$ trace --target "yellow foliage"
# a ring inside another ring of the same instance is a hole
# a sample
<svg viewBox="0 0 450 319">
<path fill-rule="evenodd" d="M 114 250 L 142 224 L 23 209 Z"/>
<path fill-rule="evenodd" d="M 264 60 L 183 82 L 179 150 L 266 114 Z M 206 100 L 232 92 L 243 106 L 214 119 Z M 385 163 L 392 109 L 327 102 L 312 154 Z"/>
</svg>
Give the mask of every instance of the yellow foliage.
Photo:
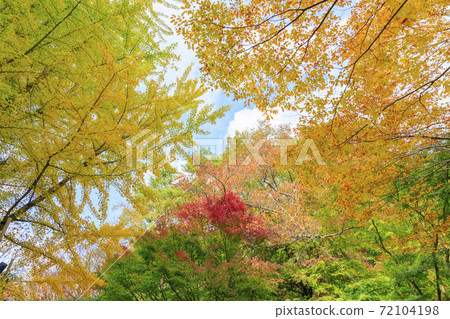
<svg viewBox="0 0 450 319">
<path fill-rule="evenodd" d="M 2 253 L 17 256 L 14 269 L 23 269 L 29 278 L 44 278 L 54 291 L 63 294 L 60 285 L 68 285 L 70 280 L 79 289 L 90 287 L 96 277 L 84 265 L 83 257 L 94 248 L 107 252 L 117 251 L 120 239 L 135 234 L 123 224 L 110 225 L 106 223 L 110 191 L 114 188 L 125 198 L 132 198 L 133 188 L 143 182 L 143 172 L 127 165 L 126 140 L 146 129 L 165 138 L 167 147 L 173 150 L 172 155 L 185 154 L 183 147 L 189 144 L 193 134 L 201 134 L 200 126 L 222 116 L 224 109 L 213 111 L 211 105 L 204 105 L 200 98 L 205 90 L 198 81 L 188 79 L 186 74 L 171 86 L 164 84 L 164 75 L 174 58 L 169 49 L 161 49 L 157 42 L 168 32 L 153 9 L 153 1 L 146 0 L 127 2 L 102 0 L 98 1 L 1 1 L 0 83 L 0 227 L 10 217 L 12 222 L 0 246 Z M 166 157 L 160 147 L 153 156 L 161 161 Z M 57 272 L 58 280 L 50 277 Z"/>
</svg>

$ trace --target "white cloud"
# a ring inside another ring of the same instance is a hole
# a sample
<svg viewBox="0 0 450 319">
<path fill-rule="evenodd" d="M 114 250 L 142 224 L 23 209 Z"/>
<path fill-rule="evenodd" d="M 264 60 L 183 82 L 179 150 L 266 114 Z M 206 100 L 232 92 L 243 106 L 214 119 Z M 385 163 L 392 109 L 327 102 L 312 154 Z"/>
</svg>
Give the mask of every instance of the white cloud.
<svg viewBox="0 0 450 319">
<path fill-rule="evenodd" d="M 255 108 L 253 109 L 244 109 L 235 113 L 233 120 L 230 121 L 227 131 L 227 137 L 234 137 L 237 130 L 241 132 L 255 127 L 259 121 L 267 119 L 266 117 L 262 112 Z M 280 112 L 274 115 L 270 122 L 271 125 L 276 126 L 284 124 L 284 125 L 288 125 L 292 128 L 296 127 L 300 117 L 300 113 L 296 111 L 287 111 L 283 112 Z"/>
</svg>

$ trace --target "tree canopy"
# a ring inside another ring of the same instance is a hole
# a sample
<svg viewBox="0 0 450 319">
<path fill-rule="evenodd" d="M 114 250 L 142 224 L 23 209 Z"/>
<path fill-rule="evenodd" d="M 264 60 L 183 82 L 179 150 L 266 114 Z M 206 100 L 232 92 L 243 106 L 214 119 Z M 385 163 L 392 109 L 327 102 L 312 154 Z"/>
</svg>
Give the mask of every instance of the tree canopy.
<svg viewBox="0 0 450 319">
<path fill-rule="evenodd" d="M 119 2 L 103 1 L 7 1 L 1 3 L 0 100 L 0 166 L 1 207 L 0 225 L 5 225 L 8 219 L 12 221 L 1 243 L 1 252 L 21 255 L 15 262 L 15 269 L 25 267 L 31 277 L 37 280 L 46 280 L 56 288 L 60 283 L 77 287 L 88 287 L 96 277 L 83 264 L 82 255 L 95 246 L 109 253 L 117 249 L 119 238 L 133 234 L 121 224 L 112 226 L 106 222 L 110 192 L 114 187 L 124 198 L 131 198 L 132 188 L 143 182 L 143 173 L 126 164 L 126 140 L 145 130 L 165 138 L 165 147 L 171 149 L 170 157 L 183 153 L 193 135 L 203 133 L 199 126 L 213 121 L 223 114 L 223 109 L 213 110 L 213 105 L 204 105 L 201 98 L 205 90 L 198 81 L 187 78 L 189 70 L 175 83 L 165 84 L 164 75 L 176 59 L 170 48 L 162 48 L 161 43 L 162 37 L 170 32 L 153 8 L 154 1 Z M 165 159 L 162 147 L 155 149 L 155 161 Z M 56 267 L 62 280 L 49 277 Z"/>
<path fill-rule="evenodd" d="M 186 69 L 176 80 L 168 80 L 180 61 L 166 40 L 172 33 L 167 17 L 155 7 L 176 8 L 163 0 L 112 1 L 108 0 L 5 1 L 0 1 L 0 256 L 9 264 L 0 278 L 0 290 L 4 299 L 187 300 L 449 300 L 450 249 L 449 234 L 450 104 L 449 3 L 444 0 L 247 0 L 182 0 L 171 22 L 198 60 L 201 70 Z M 225 116 L 228 107 L 206 104 L 201 96 L 215 88 L 266 116 L 259 123 L 228 138 L 224 152 L 193 151 L 194 137 L 208 133 L 202 128 Z M 299 117 L 296 127 L 276 126 L 272 120 L 280 114 Z M 116 192 L 126 204 L 117 222 L 111 222 L 111 203 L 117 203 Z M 187 164 L 178 172 L 170 164 L 181 159 Z"/>
</svg>

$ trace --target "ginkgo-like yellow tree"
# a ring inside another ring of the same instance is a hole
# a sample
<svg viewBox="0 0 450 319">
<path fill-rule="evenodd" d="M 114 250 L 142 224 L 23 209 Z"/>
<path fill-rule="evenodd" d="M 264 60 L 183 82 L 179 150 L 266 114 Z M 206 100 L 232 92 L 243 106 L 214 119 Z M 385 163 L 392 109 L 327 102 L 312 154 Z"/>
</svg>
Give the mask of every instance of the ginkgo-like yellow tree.
<svg viewBox="0 0 450 319">
<path fill-rule="evenodd" d="M 171 150 L 170 155 L 182 154 L 185 146 L 189 145 L 193 134 L 203 133 L 200 126 L 223 115 L 223 108 L 213 112 L 212 106 L 204 105 L 200 98 L 205 91 L 197 80 L 187 79 L 187 73 L 172 85 L 165 85 L 164 74 L 175 58 L 169 49 L 162 49 L 160 42 L 170 32 L 154 9 L 154 1 L 63 0 L 59 1 L 8 1 L 0 1 L 0 228 L 5 234 L 0 243 L 0 254 L 7 263 L 16 256 L 9 274 L 25 273 L 28 281 L 45 281 L 60 293 L 62 284 L 71 289 L 85 289 L 95 281 L 95 275 L 89 272 L 82 257 L 92 247 L 108 253 L 114 251 L 120 238 L 129 233 L 120 224 L 111 226 L 105 222 L 109 199 L 108 192 L 115 187 L 124 198 L 131 195 L 133 186 L 143 182 L 143 173 L 127 165 L 126 140 L 143 131 L 157 134 L 165 140 L 164 148 Z M 163 148 L 156 148 L 153 157 L 161 162 L 165 157 Z M 9 291 L 22 285 L 9 281 Z M 50 277 L 57 272 L 59 279 Z"/>
</svg>

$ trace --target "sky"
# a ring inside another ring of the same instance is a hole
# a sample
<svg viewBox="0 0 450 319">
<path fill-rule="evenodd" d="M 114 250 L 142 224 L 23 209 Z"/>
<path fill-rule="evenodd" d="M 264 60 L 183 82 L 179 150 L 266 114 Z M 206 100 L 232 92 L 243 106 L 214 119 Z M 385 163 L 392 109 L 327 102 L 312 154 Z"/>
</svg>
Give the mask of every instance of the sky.
<svg viewBox="0 0 450 319">
<path fill-rule="evenodd" d="M 225 143 L 227 137 L 234 137 L 236 131 L 243 131 L 255 127 L 260 120 L 264 120 L 267 118 L 262 113 L 253 106 L 245 108 L 243 101 L 233 101 L 233 97 L 229 97 L 219 90 L 208 92 L 202 97 L 206 104 L 212 104 L 216 107 L 231 105 L 230 110 L 226 112 L 225 116 L 216 120 L 215 125 L 206 125 L 201 128 L 209 132 L 209 135 L 194 136 L 194 140 L 196 144 L 201 145 L 218 154 L 222 153 Z M 168 84 L 174 82 L 176 78 L 181 76 L 188 67 L 193 63 L 193 68 L 190 76 L 193 78 L 200 76 L 200 64 L 193 51 L 188 48 L 184 41 L 183 37 L 174 33 L 169 36 L 164 36 L 161 43 L 162 47 L 176 44 L 175 53 L 180 56 L 180 60 L 176 64 L 178 71 L 173 71 L 166 74 L 165 79 Z M 118 219 L 122 212 L 123 208 L 127 203 L 125 199 L 115 190 L 111 189 L 107 223 L 115 223 Z M 288 124 L 293 129 L 299 121 L 299 113 L 295 111 L 283 111 L 274 115 L 270 123 L 275 126 L 282 124 Z M 170 20 L 170 15 L 179 14 L 179 10 L 168 8 L 160 4 L 156 3 L 154 8 L 165 16 L 161 17 L 165 24 L 174 31 L 175 29 Z M 346 23 L 350 12 L 346 9 L 341 12 L 342 25 Z M 181 171 L 186 161 L 182 160 L 170 164 Z M 153 175 L 149 172 L 147 175 L 148 178 Z"/>
<path fill-rule="evenodd" d="M 265 119 L 264 115 L 253 107 L 249 108 L 244 108 L 243 101 L 233 101 L 233 97 L 228 97 L 222 92 L 218 90 L 207 92 L 204 97 L 205 102 L 209 104 L 213 104 L 218 107 L 226 105 L 231 105 L 231 109 L 226 113 L 225 117 L 218 120 L 213 127 L 206 125 L 204 128 L 210 131 L 209 138 L 220 138 L 224 139 L 228 136 L 232 137 L 236 130 L 241 131 L 255 126 L 260 119 Z M 196 57 L 194 52 L 187 47 L 182 36 L 175 33 L 173 35 L 164 37 L 166 45 L 176 44 L 175 53 L 181 57 L 177 64 L 179 71 L 167 75 L 166 80 L 170 82 L 174 80 L 183 73 L 184 70 L 192 64 L 194 65 L 193 69 L 192 76 L 196 77 L 200 77 L 200 65 Z M 283 124 L 289 124 L 293 127 L 298 121 L 297 112 L 291 111 L 276 114 L 272 122 L 274 125 Z M 174 31 L 174 27 L 170 22 L 169 16 L 173 14 L 177 14 L 177 10 L 173 9 L 169 9 L 159 5 L 155 8 L 167 16 L 162 20 Z"/>
<path fill-rule="evenodd" d="M 207 92 L 203 97 L 206 104 L 213 104 L 216 108 L 227 105 L 231 105 L 230 110 L 226 112 L 225 116 L 217 120 L 214 125 L 206 125 L 201 128 L 209 132 L 209 135 L 195 136 L 194 139 L 199 145 L 209 145 L 214 144 L 216 153 L 221 153 L 223 149 L 227 137 L 234 137 L 236 131 L 243 131 L 256 126 L 259 120 L 267 119 L 263 113 L 253 107 L 245 108 L 243 101 L 233 101 L 233 98 L 227 96 L 220 90 Z M 193 69 L 190 77 L 200 77 L 200 64 L 193 51 L 187 47 L 182 36 L 178 35 L 175 33 L 169 36 L 164 36 L 162 46 L 176 44 L 175 53 L 180 56 L 180 60 L 176 64 L 178 71 L 173 71 L 166 74 L 165 81 L 172 84 L 178 76 L 179 78 L 189 66 L 193 63 Z M 117 221 L 126 202 L 117 191 L 111 189 L 110 196 L 110 207 L 108 211 L 108 215 L 107 222 L 112 223 Z M 284 112 L 278 112 L 270 122 L 273 125 L 287 124 L 293 127 L 298 123 L 299 116 L 297 112 L 293 111 L 288 111 Z M 157 5 L 156 10 L 166 15 L 162 20 L 173 30 L 175 29 L 170 22 L 169 16 L 178 12 L 176 10 Z M 184 163 L 183 161 L 178 161 L 171 165 L 180 170 Z"/>
<path fill-rule="evenodd" d="M 258 121 L 266 118 L 261 112 L 253 107 L 249 108 L 244 108 L 243 101 L 233 101 L 232 97 L 227 97 L 222 91 L 213 91 L 208 93 L 204 96 L 205 102 L 218 106 L 228 105 L 232 106 L 223 118 L 219 119 L 213 127 L 209 126 L 203 127 L 210 131 L 208 138 L 224 139 L 228 136 L 233 137 L 236 131 L 243 131 L 256 125 Z M 168 82 L 175 80 L 177 76 L 181 76 L 186 68 L 192 64 L 194 65 L 192 75 L 196 77 L 200 77 L 200 65 L 198 60 L 195 56 L 195 53 L 187 47 L 182 36 L 175 33 L 173 35 L 164 37 L 165 45 L 177 44 L 175 53 L 181 57 L 177 64 L 179 69 L 178 73 L 174 72 L 165 76 Z M 278 112 L 271 121 L 272 125 L 289 124 L 292 128 L 298 123 L 299 117 L 298 112 L 294 111 L 288 111 L 284 112 Z M 170 9 L 159 4 L 156 4 L 156 11 L 163 13 L 166 17 L 161 18 L 173 31 L 175 29 L 169 17 L 180 13 L 175 9 Z M 345 24 L 350 14 L 348 9 L 341 9 L 340 18 L 341 16 L 341 24 Z"/>
</svg>

